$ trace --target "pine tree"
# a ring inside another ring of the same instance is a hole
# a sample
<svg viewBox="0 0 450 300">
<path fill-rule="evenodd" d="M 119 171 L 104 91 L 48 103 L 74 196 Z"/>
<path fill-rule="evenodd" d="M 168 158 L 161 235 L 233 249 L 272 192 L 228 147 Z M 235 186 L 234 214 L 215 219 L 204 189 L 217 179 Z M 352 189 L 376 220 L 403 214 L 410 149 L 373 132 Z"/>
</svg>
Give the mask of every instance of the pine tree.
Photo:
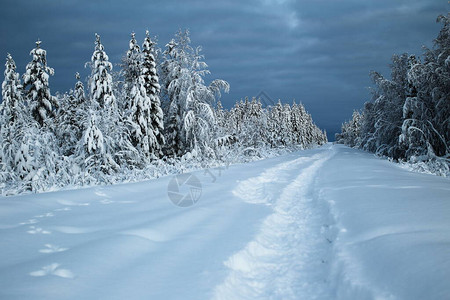
<svg viewBox="0 0 450 300">
<path fill-rule="evenodd" d="M 95 34 L 96 38 L 95 45 L 95 49 L 91 59 L 92 74 L 90 80 L 90 93 L 92 101 L 102 109 L 105 115 L 109 115 L 111 113 L 116 113 L 117 106 L 115 97 L 113 91 L 113 87 L 112 76 L 109 74 L 112 69 L 112 65 L 109 61 L 109 58 L 105 51 L 98 34 Z"/>
<path fill-rule="evenodd" d="M 84 91 L 84 87 L 80 79 L 79 73 L 75 73 L 75 77 L 77 81 L 75 85 L 75 90 L 67 94 L 65 94 L 60 102 L 61 109 L 59 110 L 58 119 L 59 146 L 63 155 L 69 156 L 75 153 L 77 145 L 81 138 L 85 128 L 85 122 L 87 119 L 87 111 L 89 107 L 86 102 Z"/>
<path fill-rule="evenodd" d="M 272 147 L 279 147 L 282 143 L 281 134 L 282 130 L 282 126 L 281 122 L 283 118 L 283 113 L 282 115 L 283 108 L 281 102 L 281 100 L 278 100 L 277 104 L 271 108 L 269 118 L 270 143 Z"/>
<path fill-rule="evenodd" d="M 291 109 L 290 105 L 286 103 L 286 104 L 283 105 L 282 112 L 281 126 L 282 130 L 280 133 L 281 137 L 282 144 L 286 146 L 291 145 L 293 140 L 292 133 L 291 113 Z"/>
<path fill-rule="evenodd" d="M 101 42 L 100 36 L 96 33 L 95 49 L 91 59 L 91 63 L 92 73 L 89 81 L 90 89 L 91 104 L 93 111 L 90 118 L 91 120 L 84 134 L 85 137 L 87 132 L 92 129 L 92 122 L 94 122 L 96 130 L 98 129 L 102 134 L 103 138 L 104 149 L 100 156 L 97 155 L 91 158 L 99 160 L 94 164 L 90 163 L 88 166 L 100 165 L 94 171 L 99 170 L 105 174 L 110 174 L 118 170 L 119 166 L 114 159 L 114 155 L 119 160 L 126 160 L 129 156 L 127 152 L 129 148 L 127 142 L 123 137 L 123 125 L 120 121 L 116 99 L 113 92 L 113 85 L 111 73 L 112 66 Z"/>
<path fill-rule="evenodd" d="M 84 86 L 82 82 L 80 80 L 80 74 L 77 72 L 75 75 L 75 77 L 77 81 L 75 85 L 74 93 L 75 101 L 81 106 L 85 106 L 85 105 L 87 101 L 85 94 Z"/>
<path fill-rule="evenodd" d="M 34 119 L 42 126 L 48 122 L 48 119 L 55 116 L 54 109 L 58 107 L 58 104 L 55 97 L 51 96 L 49 86 L 49 75 L 54 75 L 54 70 L 47 66 L 46 51 L 40 48 L 41 41 L 36 41 L 36 48 L 31 51 L 30 54 L 33 58 L 31 62 L 27 64 L 25 74 L 23 75 L 24 83 L 24 89 L 28 88 L 26 93 L 28 100 L 30 103 L 31 112 Z"/>
<path fill-rule="evenodd" d="M 156 156 L 163 157 L 162 149 L 165 143 L 163 132 L 164 132 L 163 112 L 159 95 L 161 90 L 156 69 L 155 50 L 155 43 L 151 41 L 148 29 L 146 32 L 146 37 L 142 46 L 142 70 L 141 70 L 144 80 L 144 84 L 147 95 L 150 99 L 151 107 L 151 111 L 150 115 L 151 119 L 151 126 L 156 140 L 153 148 L 153 152 Z"/>
<path fill-rule="evenodd" d="M 291 119 L 292 139 L 292 143 L 296 145 L 302 144 L 301 142 L 301 138 L 300 134 L 301 130 L 301 117 L 299 113 L 299 109 L 298 106 L 295 101 L 294 101 L 292 106 L 290 119 Z"/>
<path fill-rule="evenodd" d="M 262 109 L 262 105 L 259 99 L 257 100 L 254 96 L 250 102 L 246 96 L 244 104 L 244 111 L 245 113 L 242 133 L 241 140 L 246 142 L 243 144 L 247 147 L 252 147 L 256 148 L 260 147 L 266 143 L 265 133 L 267 130 L 266 121 L 266 117 Z"/>
<path fill-rule="evenodd" d="M 2 86 L 2 102 L 0 105 L 0 137 L 1 141 L 0 156 L 0 161 L 3 166 L 3 170 L 9 177 L 13 173 L 15 166 L 15 156 L 19 149 L 21 139 L 22 139 L 24 127 L 27 122 L 27 115 L 22 94 L 22 87 L 19 75 L 16 71 L 16 66 L 14 61 L 10 54 L 7 54 L 6 62 L 5 66 L 6 68 L 4 73 L 5 77 Z"/>
<path fill-rule="evenodd" d="M 142 155 L 148 159 L 152 159 L 155 158 L 154 151 L 157 143 L 156 138 L 154 135 L 151 119 L 151 105 L 150 98 L 147 96 L 144 84 L 144 80 L 143 76 L 138 76 L 130 91 L 130 105 L 128 122 L 131 126 L 130 136 L 132 144 L 140 151 Z"/>
<path fill-rule="evenodd" d="M 129 42 L 129 48 L 124 59 L 124 79 L 127 91 L 130 91 L 137 79 L 141 74 L 141 53 L 140 48 L 137 42 L 135 36 L 134 31 L 131 35 L 131 39 Z"/>
</svg>

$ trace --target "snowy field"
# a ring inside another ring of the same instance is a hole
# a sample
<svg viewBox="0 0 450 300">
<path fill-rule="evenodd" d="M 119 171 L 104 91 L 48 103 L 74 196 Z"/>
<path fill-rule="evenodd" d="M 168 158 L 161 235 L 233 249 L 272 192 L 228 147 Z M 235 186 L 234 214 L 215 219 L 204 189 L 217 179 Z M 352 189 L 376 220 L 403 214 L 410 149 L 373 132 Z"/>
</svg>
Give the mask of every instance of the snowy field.
<svg viewBox="0 0 450 300">
<path fill-rule="evenodd" d="M 197 178 L 202 187 L 181 185 L 179 191 L 173 190 L 174 176 L 138 183 L 1 198 L 0 209 L 0 299 L 271 299 L 448 299 L 450 291 L 450 181 L 446 178 L 410 172 L 388 161 L 379 159 L 370 154 L 342 146 L 329 144 L 318 149 L 301 151 L 279 157 L 222 169 L 194 172 L 190 179 Z M 188 207 L 177 207 L 168 197 L 168 184 L 173 194 L 180 194 L 198 202 Z"/>
</svg>

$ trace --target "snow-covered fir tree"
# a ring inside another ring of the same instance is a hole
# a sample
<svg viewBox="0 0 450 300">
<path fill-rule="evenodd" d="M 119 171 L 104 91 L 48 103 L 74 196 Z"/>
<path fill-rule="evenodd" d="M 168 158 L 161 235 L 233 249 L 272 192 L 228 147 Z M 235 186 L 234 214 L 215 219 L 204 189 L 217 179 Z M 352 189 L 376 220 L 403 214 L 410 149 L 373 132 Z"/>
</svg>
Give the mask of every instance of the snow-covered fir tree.
<svg viewBox="0 0 450 300">
<path fill-rule="evenodd" d="M 147 160 L 154 158 L 153 149 L 155 148 L 156 140 L 153 131 L 150 114 L 151 112 L 151 103 L 146 91 L 144 84 L 144 77 L 142 73 L 142 55 L 134 33 L 132 33 L 128 51 L 124 60 L 125 91 L 126 91 L 124 110 L 122 117 L 128 128 L 125 133 L 125 140 L 129 142 L 139 153 L 141 157 Z M 134 163 L 138 163 L 136 160 Z"/>
<path fill-rule="evenodd" d="M 95 119 L 95 125 L 102 133 L 104 145 L 104 156 L 97 163 L 102 166 L 94 169 L 110 174 L 118 170 L 118 164 L 112 159 L 116 156 L 119 161 L 123 157 L 129 157 L 128 152 L 133 152 L 133 148 L 129 151 L 130 148 L 126 140 L 123 136 L 123 125 L 120 121 L 116 98 L 114 94 L 112 78 L 111 74 L 112 66 L 101 42 L 100 36 L 96 34 L 95 48 L 91 60 L 91 74 L 89 82 L 91 103 L 91 106 L 94 111 L 90 123 L 92 126 L 92 120 Z M 88 126 L 85 130 L 84 135 L 90 130 L 91 126 Z M 87 165 L 92 167 L 92 164 Z"/>
<path fill-rule="evenodd" d="M 165 143 L 164 132 L 164 128 L 163 111 L 161 107 L 160 94 L 161 90 L 159 82 L 159 78 L 157 74 L 156 63 L 155 43 L 151 40 L 149 32 L 147 29 L 145 39 L 142 46 L 142 63 L 141 72 L 144 80 L 144 84 L 147 95 L 150 99 L 151 109 L 150 118 L 151 116 L 151 124 L 154 136 L 156 140 L 152 152 L 158 157 L 162 157 L 163 153 L 162 150 Z"/>
<path fill-rule="evenodd" d="M 360 140 L 361 134 L 361 129 L 363 117 L 361 113 L 357 111 L 353 111 L 352 119 L 347 122 L 343 123 L 341 129 L 341 133 L 336 135 L 336 142 L 341 143 L 345 143 L 352 147 L 359 146 L 361 142 Z"/>
<path fill-rule="evenodd" d="M 84 131 L 87 118 L 87 113 L 89 106 L 85 97 L 84 86 L 80 79 L 79 73 L 75 73 L 76 80 L 75 89 L 67 94 L 65 94 L 60 102 L 60 109 L 58 115 L 58 135 L 61 153 L 67 156 L 74 154 L 77 145 L 81 138 Z"/>
<path fill-rule="evenodd" d="M 301 137 L 301 121 L 302 123 L 301 117 L 297 103 L 294 101 L 292 106 L 290 119 L 291 119 L 292 138 L 292 142 L 295 144 L 302 144 L 303 141 Z"/>
<path fill-rule="evenodd" d="M 129 48 L 123 61 L 124 81 L 126 91 L 129 92 L 139 76 L 141 76 L 142 71 L 141 70 L 141 51 L 135 37 L 134 31 L 131 35 L 131 39 L 129 42 Z"/>
<path fill-rule="evenodd" d="M 28 99 L 32 116 L 41 126 L 49 122 L 49 118 L 53 118 L 55 115 L 54 111 L 58 106 L 58 104 L 55 97 L 50 94 L 49 83 L 49 76 L 54 74 L 54 70 L 47 66 L 46 51 L 40 47 L 41 41 L 36 41 L 36 47 L 29 53 L 32 57 L 32 61 L 27 64 L 26 71 L 23 75 L 24 85 L 24 89 L 26 89 L 26 95 Z M 52 124 L 46 124 L 50 126 Z"/>
<path fill-rule="evenodd" d="M 75 85 L 74 92 L 75 101 L 80 105 L 83 106 L 88 103 L 87 102 L 87 101 L 85 93 L 84 85 L 80 79 L 81 78 L 79 73 L 77 72 L 75 75 L 75 77 L 77 81 Z"/>
<path fill-rule="evenodd" d="M 283 145 L 291 145 L 294 139 L 293 138 L 293 132 L 291 118 L 291 109 L 290 105 L 286 103 L 287 104 L 284 104 L 282 109 L 281 130 L 282 130 L 280 133 L 281 137 L 281 141 Z"/>
<path fill-rule="evenodd" d="M 4 172 L 5 177 L 10 177 L 14 175 L 15 165 L 15 156 L 19 149 L 20 143 L 23 137 L 23 131 L 28 119 L 28 117 L 22 94 L 22 87 L 19 75 L 16 71 L 16 65 L 11 55 L 7 53 L 4 76 L 5 75 L 2 85 L 2 103 L 0 103 L 0 138 L 1 142 L 0 155 L 0 160 L 2 167 L 0 170 Z"/>
<path fill-rule="evenodd" d="M 150 159 L 156 158 L 154 152 L 157 147 L 157 141 L 153 129 L 151 119 L 151 103 L 149 98 L 146 93 L 144 78 L 141 74 L 135 81 L 131 88 L 129 96 L 130 105 L 128 113 L 127 123 L 131 125 L 130 134 L 131 141 L 143 157 Z"/>
<path fill-rule="evenodd" d="M 282 137 L 280 133 L 282 132 L 283 109 L 283 107 L 281 101 L 282 100 L 278 100 L 277 104 L 270 109 L 269 118 L 269 131 L 270 139 L 272 147 L 278 147 L 282 145 Z"/>
<path fill-rule="evenodd" d="M 112 65 L 109 61 L 109 57 L 104 50 L 104 47 L 101 42 L 100 35 L 95 34 L 96 39 L 94 52 L 91 58 L 91 64 L 92 72 L 89 83 L 91 100 L 97 105 L 103 110 L 105 115 L 111 113 L 115 113 L 117 106 L 116 99 L 114 95 L 112 77 L 110 73 L 112 69 Z"/>
</svg>

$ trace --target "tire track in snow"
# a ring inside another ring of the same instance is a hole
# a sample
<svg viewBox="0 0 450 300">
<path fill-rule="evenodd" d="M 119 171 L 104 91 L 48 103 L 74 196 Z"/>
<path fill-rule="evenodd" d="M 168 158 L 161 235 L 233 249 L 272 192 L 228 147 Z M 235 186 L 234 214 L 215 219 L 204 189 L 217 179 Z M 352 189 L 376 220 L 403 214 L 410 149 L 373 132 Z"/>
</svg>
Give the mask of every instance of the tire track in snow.
<svg viewBox="0 0 450 300">
<path fill-rule="evenodd" d="M 240 182 L 236 189 L 233 190 L 233 194 L 238 197 L 249 203 L 258 204 L 263 204 L 272 205 L 283 186 L 282 184 L 288 185 L 292 176 L 291 172 L 298 170 L 300 165 L 315 161 L 317 159 L 323 155 L 320 153 L 310 157 L 302 157 L 276 165 L 276 166 L 266 170 L 260 175 L 256 177 L 253 177 L 244 181 Z"/>
<path fill-rule="evenodd" d="M 260 176 L 249 180 L 240 184 L 237 189 L 239 193 L 247 189 L 247 195 L 251 202 L 258 203 L 257 199 L 269 199 L 266 190 L 259 194 L 254 191 L 261 192 L 261 188 L 248 189 L 256 182 L 265 183 L 271 180 L 270 176 L 279 174 L 292 168 L 297 168 L 301 162 L 313 162 L 302 169 L 296 178 L 283 189 L 280 195 L 273 204 L 274 213 L 265 219 L 258 234 L 240 251 L 229 258 L 224 264 L 231 270 L 224 282 L 215 288 L 213 299 L 219 300 L 224 299 L 317 299 L 328 298 L 326 280 L 328 272 L 326 258 L 330 245 L 321 232 L 327 214 L 314 200 L 314 184 L 315 174 L 320 168 L 333 154 L 327 150 L 307 159 L 302 158 L 282 164 L 265 172 Z"/>
</svg>

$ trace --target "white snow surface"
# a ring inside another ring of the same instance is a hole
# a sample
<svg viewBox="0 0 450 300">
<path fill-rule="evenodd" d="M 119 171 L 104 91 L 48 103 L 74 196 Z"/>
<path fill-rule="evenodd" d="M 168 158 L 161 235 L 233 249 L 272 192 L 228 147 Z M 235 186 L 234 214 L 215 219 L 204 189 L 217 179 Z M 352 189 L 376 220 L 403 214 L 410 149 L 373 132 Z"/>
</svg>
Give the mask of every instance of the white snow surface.
<svg viewBox="0 0 450 300">
<path fill-rule="evenodd" d="M 0 198 L 0 299 L 279 299 L 448 299 L 450 291 L 450 181 L 446 178 L 411 172 L 395 164 L 359 150 L 329 144 L 317 149 L 300 151 L 270 159 L 193 173 L 202 183 L 201 199 L 191 207 L 177 207 L 168 198 L 167 188 L 172 176 L 143 182 L 48 193 Z"/>
</svg>

